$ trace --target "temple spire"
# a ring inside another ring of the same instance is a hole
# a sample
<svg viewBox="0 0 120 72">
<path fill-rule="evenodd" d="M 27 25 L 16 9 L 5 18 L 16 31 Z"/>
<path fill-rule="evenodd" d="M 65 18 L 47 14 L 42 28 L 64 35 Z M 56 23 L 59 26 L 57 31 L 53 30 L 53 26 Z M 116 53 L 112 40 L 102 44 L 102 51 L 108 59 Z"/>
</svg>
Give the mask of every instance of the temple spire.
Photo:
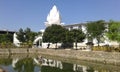
<svg viewBox="0 0 120 72">
<path fill-rule="evenodd" d="M 59 11 L 56 6 L 55 4 L 50 11 L 47 17 L 47 22 L 45 22 L 46 27 L 47 26 L 51 26 L 53 24 L 61 25 L 61 19 Z"/>
</svg>

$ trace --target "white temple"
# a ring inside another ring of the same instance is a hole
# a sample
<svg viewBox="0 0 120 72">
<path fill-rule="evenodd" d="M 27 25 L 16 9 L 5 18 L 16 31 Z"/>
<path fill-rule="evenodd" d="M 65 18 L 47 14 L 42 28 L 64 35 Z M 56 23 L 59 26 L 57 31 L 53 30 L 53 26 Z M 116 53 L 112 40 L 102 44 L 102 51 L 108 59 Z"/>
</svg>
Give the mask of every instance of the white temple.
<svg viewBox="0 0 120 72">
<path fill-rule="evenodd" d="M 53 24 L 62 25 L 64 23 L 61 23 L 61 19 L 59 11 L 56 6 L 55 4 L 50 11 L 47 17 L 47 21 L 45 23 L 46 27 L 51 26 Z M 38 41 L 39 46 L 38 44 L 37 47 L 42 48 L 47 48 L 48 43 L 44 43 L 42 42 L 41 44 L 42 38 L 42 36 L 37 36 L 34 41 L 33 44 L 36 45 Z M 55 48 L 55 44 L 51 44 L 50 46 L 51 48 Z M 44 30 L 41 30 L 42 33 L 44 33 Z M 58 45 L 59 45 L 59 44 L 58 43 Z"/>
<path fill-rule="evenodd" d="M 46 27 L 51 26 L 53 24 L 61 25 L 67 29 L 69 30 L 76 29 L 82 29 L 82 31 L 86 34 L 87 33 L 85 24 L 83 23 L 74 24 L 68 25 L 63 26 L 63 23 L 61 23 L 61 17 L 59 11 L 55 5 L 54 5 L 50 11 L 48 15 L 46 20 L 47 20 L 45 23 Z M 42 36 L 36 36 L 36 37 L 33 43 L 35 46 L 33 47 L 37 48 L 35 47 L 42 48 L 47 48 L 48 44 L 49 43 L 43 43 L 42 40 Z M 105 40 L 101 41 L 100 46 L 108 45 L 112 45 L 110 46 L 114 45 L 118 45 L 118 44 L 116 41 L 115 43 L 111 42 L 105 37 Z M 78 44 L 78 50 L 80 48 L 81 50 L 81 47 L 83 51 L 86 47 L 86 44 L 88 41 L 87 37 L 84 41 L 85 42 L 79 43 Z M 19 46 L 20 42 L 17 40 L 16 35 L 15 33 L 14 38 L 14 44 L 17 46 Z M 98 43 L 96 39 L 93 39 L 94 46 L 97 46 Z M 55 48 L 55 45 L 51 43 L 49 44 L 51 44 L 50 47 L 51 48 Z M 41 30 L 42 33 L 44 33 L 44 30 Z M 58 44 L 59 47 L 61 44 Z M 74 46 L 73 48 L 75 48 L 75 43 Z"/>
<path fill-rule="evenodd" d="M 47 17 L 47 22 L 45 22 L 46 27 L 47 26 L 51 26 L 53 24 L 61 25 L 61 19 L 59 11 L 55 5 L 54 5 L 52 9 L 51 8 L 50 12 Z"/>
</svg>

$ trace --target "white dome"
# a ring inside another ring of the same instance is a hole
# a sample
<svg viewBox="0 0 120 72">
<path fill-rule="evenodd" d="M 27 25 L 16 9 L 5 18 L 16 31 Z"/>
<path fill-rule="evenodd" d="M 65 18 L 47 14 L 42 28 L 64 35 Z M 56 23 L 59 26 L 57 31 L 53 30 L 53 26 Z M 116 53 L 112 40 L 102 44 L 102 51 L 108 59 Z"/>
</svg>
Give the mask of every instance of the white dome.
<svg viewBox="0 0 120 72">
<path fill-rule="evenodd" d="M 61 19 L 60 14 L 56 6 L 54 5 L 52 9 L 51 8 L 50 12 L 47 17 L 47 22 L 45 22 L 46 26 L 51 26 L 53 24 L 61 25 Z"/>
</svg>

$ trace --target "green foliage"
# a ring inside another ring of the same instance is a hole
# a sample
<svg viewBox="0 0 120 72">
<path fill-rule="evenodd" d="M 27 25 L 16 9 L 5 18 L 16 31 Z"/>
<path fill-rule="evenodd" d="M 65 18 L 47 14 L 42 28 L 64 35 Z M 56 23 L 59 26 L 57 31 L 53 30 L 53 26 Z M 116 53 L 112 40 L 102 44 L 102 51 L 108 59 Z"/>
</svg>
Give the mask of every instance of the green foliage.
<svg viewBox="0 0 120 72">
<path fill-rule="evenodd" d="M 66 30 L 64 42 L 71 42 L 69 43 L 78 42 L 82 42 L 85 38 L 85 34 L 81 31 L 83 30 L 80 30 L 74 29 L 70 31 Z"/>
<path fill-rule="evenodd" d="M 5 42 L 12 42 L 13 40 L 13 35 L 11 34 L 0 34 L 0 43 Z"/>
<path fill-rule="evenodd" d="M 13 48 L 16 47 L 12 44 L 14 43 L 8 42 L 4 42 L 6 41 L 2 42 L 0 45 L 0 48 Z"/>
<path fill-rule="evenodd" d="M 12 59 L 10 58 L 4 58 L 0 59 L 0 65 L 6 65 L 4 66 L 11 65 L 12 61 Z"/>
<path fill-rule="evenodd" d="M 93 49 L 93 51 L 104 51 L 111 52 L 112 50 L 113 49 L 107 46 L 101 46 L 97 47 L 99 46 L 94 46 Z"/>
<path fill-rule="evenodd" d="M 33 40 L 34 41 L 36 35 L 37 37 L 38 33 L 31 31 L 31 29 L 30 28 L 26 28 L 24 31 L 22 28 L 20 28 L 18 34 L 17 32 L 17 37 L 20 42 L 22 42 L 22 46 L 26 46 L 25 43 L 26 45 L 27 43 L 27 47 L 31 47 L 32 45 Z"/>
<path fill-rule="evenodd" d="M 120 52 L 120 48 L 111 47 L 107 46 L 101 46 L 97 47 L 99 46 L 94 46 L 93 49 L 93 51 L 100 51 L 113 52 Z"/>
<path fill-rule="evenodd" d="M 83 30 L 78 29 L 80 30 L 74 29 L 70 31 L 71 35 L 71 38 L 74 43 L 75 41 L 76 50 L 77 48 L 77 43 L 79 42 L 83 42 L 83 40 L 84 40 L 86 36 L 85 35 L 82 31 Z"/>
<path fill-rule="evenodd" d="M 90 66 L 87 70 L 87 72 L 94 72 L 95 70 L 91 67 Z"/>
<path fill-rule="evenodd" d="M 59 25 L 53 25 L 51 26 L 50 26 L 46 28 L 44 33 L 43 36 L 43 42 L 50 42 L 54 43 L 63 42 L 64 38 L 65 40 L 65 35 L 66 29 L 63 27 Z"/>
<path fill-rule="evenodd" d="M 105 30 L 106 26 L 105 28 L 105 24 L 106 24 L 104 20 L 98 20 L 100 21 L 88 22 L 86 25 L 87 33 L 87 37 L 91 40 L 95 38 L 96 38 L 98 42 L 98 46 L 99 45 L 101 37 L 103 37 Z"/>
<path fill-rule="evenodd" d="M 18 33 L 17 34 L 17 39 L 21 42 L 25 42 L 25 38 L 23 29 L 21 28 L 20 28 Z"/>
<path fill-rule="evenodd" d="M 83 30 L 81 30 L 74 29 L 70 31 L 72 37 L 71 37 L 74 42 L 83 42 L 84 38 L 85 40 L 85 34 L 81 31 Z"/>
<path fill-rule="evenodd" d="M 53 25 L 48 27 L 47 27 L 43 35 L 43 42 L 49 42 L 56 43 L 60 42 L 64 44 L 70 44 L 74 42 L 82 42 L 83 40 L 84 38 L 85 40 L 85 34 L 81 31 L 83 30 L 78 30 L 74 29 L 70 31 L 69 31 L 63 27 L 58 25 Z"/>
<path fill-rule="evenodd" d="M 12 45 L 13 39 L 13 35 L 11 34 L 0 34 L 0 48 L 6 48 L 10 47 L 8 48 L 13 47 L 13 43 Z"/>
<path fill-rule="evenodd" d="M 65 34 L 63 41 L 63 43 L 68 43 L 66 42 L 73 43 L 72 34 L 69 30 L 66 29 Z"/>
<path fill-rule="evenodd" d="M 44 66 L 41 67 L 41 72 L 76 72 L 74 71 L 73 70 L 73 64 L 66 63 L 62 63 L 63 67 L 63 69 L 58 68 L 56 67 Z"/>
<path fill-rule="evenodd" d="M 71 31 L 70 33 L 70 31 L 66 29 L 65 35 L 63 40 L 61 48 L 72 48 L 73 47 L 73 43 L 74 41 L 72 37 L 73 36 Z"/>
<path fill-rule="evenodd" d="M 39 35 L 35 32 L 31 31 L 31 29 L 30 28 L 26 28 L 24 32 L 25 34 L 25 38 L 26 42 L 33 42 L 35 38 L 35 36 Z"/>
<path fill-rule="evenodd" d="M 120 22 L 114 21 L 111 20 L 109 23 L 108 29 L 107 36 L 110 40 L 120 42 Z"/>
<path fill-rule="evenodd" d="M 19 72 L 22 72 L 20 71 L 25 72 L 34 72 L 34 68 L 35 66 L 33 62 L 33 59 L 31 58 L 25 58 L 20 60 L 14 65 L 16 65 L 14 69 Z"/>
</svg>

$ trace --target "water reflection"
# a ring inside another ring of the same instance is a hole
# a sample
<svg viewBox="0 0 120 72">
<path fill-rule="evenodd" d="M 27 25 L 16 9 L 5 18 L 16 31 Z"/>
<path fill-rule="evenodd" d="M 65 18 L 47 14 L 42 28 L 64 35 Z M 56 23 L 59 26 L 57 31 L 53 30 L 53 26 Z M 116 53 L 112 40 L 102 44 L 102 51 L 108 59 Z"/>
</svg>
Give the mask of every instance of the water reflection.
<svg viewBox="0 0 120 72">
<path fill-rule="evenodd" d="M 33 60 L 32 58 L 25 58 L 20 60 L 19 60 L 15 63 L 15 67 L 13 67 L 15 71 L 20 72 L 34 72 L 35 63 L 34 65 Z"/>
<path fill-rule="evenodd" d="M 37 65 L 32 58 L 27 57 L 27 58 L 18 59 L 20 58 L 7 59 L 0 59 L 0 67 L 8 72 L 40 72 L 40 66 Z"/>
<path fill-rule="evenodd" d="M 70 63 L 62 62 L 58 60 L 49 59 L 39 56 L 35 57 L 28 57 L 22 58 L 18 57 L 12 58 L 0 58 L 0 68 L 1 68 L 7 71 L 8 72 L 119 72 L 119 68 L 118 70 L 113 70 L 112 68 L 112 71 L 108 69 L 97 69 L 97 67 L 95 68 L 89 65 L 89 66 L 78 64 L 74 64 Z"/>
</svg>

